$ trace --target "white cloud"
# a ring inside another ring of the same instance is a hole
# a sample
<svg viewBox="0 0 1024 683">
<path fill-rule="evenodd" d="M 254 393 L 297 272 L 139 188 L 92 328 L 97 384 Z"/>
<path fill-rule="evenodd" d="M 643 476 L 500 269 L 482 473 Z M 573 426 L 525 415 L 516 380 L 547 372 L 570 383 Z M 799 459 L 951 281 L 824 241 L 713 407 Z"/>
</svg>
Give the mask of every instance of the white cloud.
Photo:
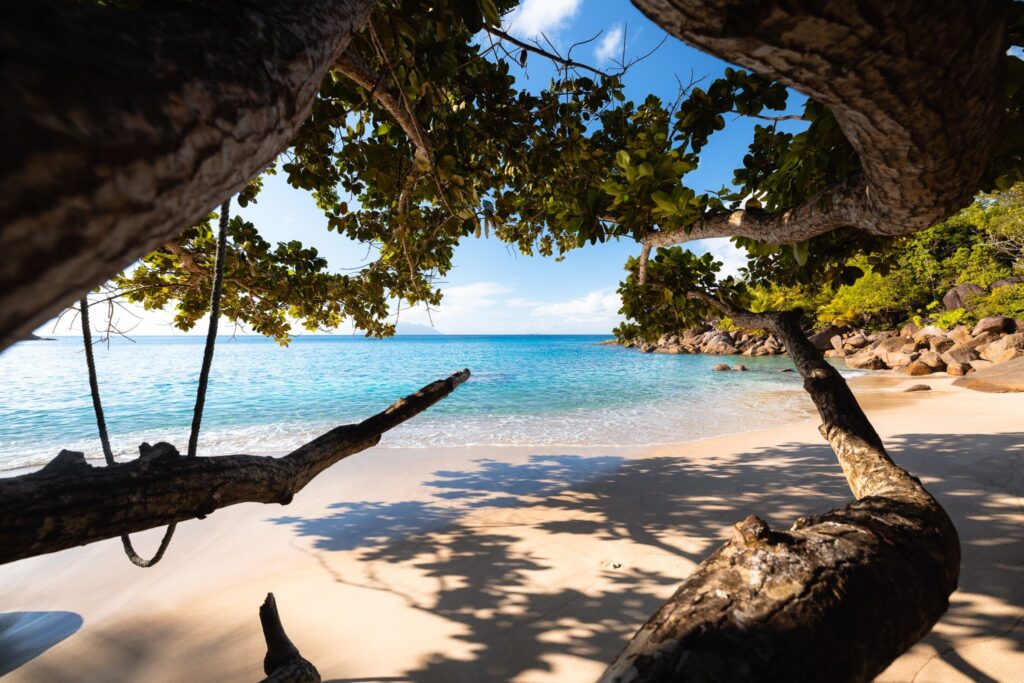
<svg viewBox="0 0 1024 683">
<path fill-rule="evenodd" d="M 504 20 L 505 30 L 524 38 L 531 39 L 538 38 L 542 33 L 549 36 L 564 26 L 577 12 L 583 0 L 523 0 L 519 6 L 507 15 Z"/>
<path fill-rule="evenodd" d="M 475 283 L 442 288 L 443 298 L 440 307 L 431 310 L 430 316 L 426 316 L 426 310 L 419 307 L 402 312 L 402 318 L 413 322 L 428 323 L 432 320 L 437 327 L 444 332 L 444 323 L 470 323 L 481 314 L 501 306 L 505 294 L 510 291 L 508 287 L 495 282 L 482 281 Z M 406 318 L 407 313 L 411 314 L 415 312 L 415 319 L 411 316 Z"/>
<path fill-rule="evenodd" d="M 572 322 L 579 322 L 616 319 L 618 315 L 618 310 L 621 306 L 621 299 L 617 293 L 606 290 L 598 290 L 590 292 L 584 296 L 566 301 L 545 303 L 535 306 L 531 312 L 533 317 L 552 318 Z"/>
<path fill-rule="evenodd" d="M 421 305 L 410 308 L 403 307 L 397 317 L 397 323 L 431 325 L 441 332 L 448 334 L 606 334 L 623 319 L 618 313 L 621 303 L 619 296 L 610 288 L 591 291 L 574 298 L 560 299 L 525 298 L 510 286 L 495 281 L 481 281 L 462 285 L 442 286 L 444 296 L 439 306 L 429 312 Z M 127 305 L 131 312 L 116 309 L 117 324 L 130 330 L 130 336 L 183 334 L 206 335 L 207 319 L 202 319 L 192 331 L 184 334 L 171 326 L 172 312 L 143 311 L 140 306 Z M 81 334 L 77 319 L 68 315 L 55 330 L 53 321 L 36 331 L 42 336 Z M 338 335 L 353 334 L 351 322 L 347 321 L 342 327 L 332 332 Z M 220 334 L 230 334 L 234 327 L 226 320 L 221 320 Z M 291 332 L 298 336 L 312 334 L 295 323 Z M 253 335 L 258 334 L 242 327 L 237 333 Z M 392 301 L 392 322 L 396 321 L 394 314 L 397 301 Z M 101 315 L 97 309 L 95 325 L 100 326 Z"/>
<path fill-rule="evenodd" d="M 536 307 L 537 302 L 526 299 L 516 297 L 505 300 L 505 305 L 509 308 L 520 309 Z"/>
<path fill-rule="evenodd" d="M 621 51 L 623 36 L 623 30 L 622 26 L 617 24 L 608 31 L 604 35 L 594 50 L 594 57 L 599 62 L 604 62 L 621 55 Z"/>
<path fill-rule="evenodd" d="M 738 276 L 740 268 L 747 265 L 746 251 L 738 248 L 727 238 L 716 238 L 714 239 L 700 240 L 694 244 L 692 248 L 695 253 L 711 253 L 716 260 L 724 263 L 720 273 L 720 277 Z"/>
<path fill-rule="evenodd" d="M 475 333 L 484 334 L 607 333 L 622 320 L 618 312 L 622 302 L 614 291 L 606 289 L 593 291 L 576 298 L 558 301 L 541 301 L 506 295 L 513 293 L 510 288 L 495 282 L 480 282 L 471 284 L 443 288 L 444 296 L 440 306 L 432 310 L 429 319 L 423 307 L 402 310 L 400 321 L 427 324 L 432 320 L 435 327 L 443 333 L 452 334 Z"/>
</svg>

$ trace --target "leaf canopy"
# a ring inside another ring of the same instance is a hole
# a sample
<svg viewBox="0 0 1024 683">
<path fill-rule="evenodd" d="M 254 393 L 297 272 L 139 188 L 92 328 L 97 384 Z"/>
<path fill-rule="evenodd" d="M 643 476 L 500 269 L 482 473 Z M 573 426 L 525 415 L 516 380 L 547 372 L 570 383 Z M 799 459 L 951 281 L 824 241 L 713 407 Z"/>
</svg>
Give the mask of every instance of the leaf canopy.
<svg viewBox="0 0 1024 683">
<path fill-rule="evenodd" d="M 706 218 L 745 206 L 748 211 L 785 211 L 828 185 L 857 175 L 860 162 L 827 107 L 808 99 L 800 115 L 802 132 L 780 131 L 790 92 L 781 84 L 732 67 L 715 80 L 682 88 L 672 103 L 651 95 L 636 103 L 623 97 L 626 67 L 608 75 L 552 54 L 555 74 L 545 87 L 532 92 L 516 79 L 529 62 L 527 49 L 507 41 L 500 29 L 501 16 L 518 4 L 510 0 L 380 0 L 369 22 L 322 84 L 309 118 L 269 174 L 282 173 L 290 185 L 311 192 L 324 216 L 327 229 L 369 246 L 375 258 L 355 273 L 333 273 L 316 250 L 293 241 L 271 246 L 251 223 L 232 219 L 224 314 L 286 344 L 292 318 L 309 329 L 336 327 L 347 320 L 369 335 L 391 335 L 394 304 L 438 306 L 442 297 L 434 281 L 451 270 L 454 248 L 467 237 L 496 237 L 526 253 L 561 258 L 568 250 L 613 239 L 641 239 L 654 230 L 688 229 Z M 748 285 L 849 285 L 863 272 L 849 261 L 859 255 L 874 261 L 892 240 L 841 229 L 790 247 L 734 237 L 749 257 L 745 280 L 719 280 L 713 260 L 676 248 L 659 251 L 650 261 L 651 292 L 636 282 L 636 260 L 627 265 L 632 274 L 621 286 L 626 317 L 663 327 L 709 313 L 704 304 L 684 297 L 687 286 L 741 300 Z M 209 221 L 203 221 L 114 280 L 114 289 L 151 309 L 175 306 L 175 325 L 188 330 L 206 311 L 214 242 Z M 730 186 L 715 192 L 699 192 L 687 184 L 687 175 L 698 167 L 709 139 L 737 115 L 759 119 L 745 156 L 739 160 Z M 1008 54 L 1005 134 L 984 180 L 985 188 L 1008 186 L 1021 177 L 1024 62 Z M 258 200 L 262 176 L 238 197 L 243 206 Z M 1016 42 L 1021 29 L 1016 25 L 1009 35 Z M 654 306 L 665 316 L 649 315 Z"/>
</svg>

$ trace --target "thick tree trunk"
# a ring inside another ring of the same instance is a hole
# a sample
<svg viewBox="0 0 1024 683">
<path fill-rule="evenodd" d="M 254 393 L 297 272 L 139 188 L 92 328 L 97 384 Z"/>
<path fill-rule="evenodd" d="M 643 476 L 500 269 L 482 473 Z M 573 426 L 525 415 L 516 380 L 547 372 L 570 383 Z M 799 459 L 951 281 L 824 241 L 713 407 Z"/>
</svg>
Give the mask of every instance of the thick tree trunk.
<svg viewBox="0 0 1024 683">
<path fill-rule="evenodd" d="M 54 461 L 35 473 L 0 480 L 0 564 L 207 515 L 221 508 L 243 502 L 286 503 L 318 474 L 345 457 L 376 445 L 382 434 L 441 400 L 469 377 L 468 368 L 429 385 L 358 424 L 337 427 L 283 457 L 240 455 L 185 458 L 170 444 L 143 445 L 139 459 L 110 466 L 95 467 L 86 463 L 82 454 L 63 450 Z"/>
<path fill-rule="evenodd" d="M 795 0 L 791 2 L 740 0 L 632 0 L 639 9 L 674 36 L 713 55 L 789 85 L 828 106 L 861 160 L 863 174 L 828 188 L 786 212 L 774 213 L 752 210 L 719 215 L 685 230 L 653 233 L 644 243 L 650 248 L 698 239 L 741 236 L 776 244 L 802 241 L 844 226 L 882 235 L 906 234 L 930 227 L 971 201 L 994 144 L 1002 114 L 1003 82 L 1001 65 L 1005 57 L 1005 33 L 1009 3 L 1001 2 L 850 0 Z"/>
<path fill-rule="evenodd" d="M 601 678 L 606 683 L 670 681 L 868 681 L 930 630 L 946 609 L 958 578 L 960 554 L 957 532 L 943 509 L 915 478 L 893 463 L 843 378 L 808 341 L 800 329 L 798 316 L 794 313 L 747 315 L 729 312 L 739 325 L 771 329 L 785 344 L 823 420 L 821 431 L 835 452 L 857 501 L 841 509 L 799 520 L 787 531 L 773 530 L 753 515 L 735 526 L 733 538 L 702 563 L 684 582 L 672 598 L 644 625 Z"/>
<path fill-rule="evenodd" d="M 39 0 L 5 4 L 0 29 L 0 90 L 4 95 L 0 125 L 5 134 L 0 172 L 0 350 L 17 341 L 75 299 L 192 224 L 240 189 L 282 152 L 306 117 L 323 77 L 367 18 L 373 0 L 312 0 L 298 3 L 276 0 L 170 3 L 136 11 L 102 8 L 89 3 Z"/>
</svg>

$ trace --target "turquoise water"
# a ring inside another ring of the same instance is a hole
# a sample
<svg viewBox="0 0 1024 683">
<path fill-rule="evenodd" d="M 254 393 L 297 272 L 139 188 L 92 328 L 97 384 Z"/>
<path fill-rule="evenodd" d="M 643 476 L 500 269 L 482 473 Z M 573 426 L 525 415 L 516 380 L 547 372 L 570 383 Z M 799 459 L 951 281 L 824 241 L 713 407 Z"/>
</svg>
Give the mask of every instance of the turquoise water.
<svg viewBox="0 0 1024 683">
<path fill-rule="evenodd" d="M 334 425 L 361 420 L 425 384 L 468 366 L 473 377 L 444 401 L 384 436 L 381 444 L 396 447 L 487 445 L 635 445 L 678 442 L 777 424 L 810 407 L 795 375 L 777 372 L 788 364 L 786 357 L 741 359 L 752 371 L 744 373 L 714 373 L 709 369 L 723 358 L 648 354 L 596 344 L 606 336 L 427 336 L 374 340 L 344 336 L 298 337 L 288 349 L 258 337 L 222 338 L 217 345 L 200 443 L 200 454 L 239 452 L 262 453 L 289 450 Z M 19 343 L 0 356 L 0 470 L 45 463 L 62 448 L 81 450 L 89 457 L 100 457 L 80 339 L 64 337 L 56 341 Z M 119 339 L 95 348 L 101 388 L 115 453 L 133 456 L 140 441 L 169 441 L 185 449 L 203 343 L 202 338 L 180 336 Z"/>
</svg>

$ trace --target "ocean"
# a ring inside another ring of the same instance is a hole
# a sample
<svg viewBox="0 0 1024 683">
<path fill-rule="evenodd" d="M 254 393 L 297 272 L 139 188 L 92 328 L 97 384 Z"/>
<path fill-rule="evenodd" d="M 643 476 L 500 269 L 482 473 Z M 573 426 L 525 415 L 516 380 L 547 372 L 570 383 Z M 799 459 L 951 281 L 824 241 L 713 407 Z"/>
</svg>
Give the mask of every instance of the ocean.
<svg viewBox="0 0 1024 683">
<path fill-rule="evenodd" d="M 565 446 L 630 446 L 682 442 L 789 422 L 812 409 L 796 374 L 778 372 L 790 365 L 787 357 L 755 358 L 644 354 L 614 346 L 599 345 L 602 336 L 404 336 L 380 341 L 354 336 L 298 336 L 287 349 L 259 336 L 221 336 L 216 349 L 199 447 L 200 455 L 287 452 L 335 425 L 359 421 L 387 407 L 392 401 L 466 366 L 472 370 L 472 378 L 439 404 L 383 436 L 382 445 L 407 448 L 486 445 Z M 51 341 L 21 342 L 0 356 L 0 470 L 45 464 L 63 448 L 82 451 L 90 458 L 101 458 L 80 338 L 66 337 Z M 194 336 L 120 338 L 95 348 L 101 390 L 114 452 L 120 457 L 134 457 L 140 442 L 169 441 L 185 451 L 204 339 Z M 712 366 L 723 361 L 748 365 L 749 372 L 712 372 Z"/>
</svg>

